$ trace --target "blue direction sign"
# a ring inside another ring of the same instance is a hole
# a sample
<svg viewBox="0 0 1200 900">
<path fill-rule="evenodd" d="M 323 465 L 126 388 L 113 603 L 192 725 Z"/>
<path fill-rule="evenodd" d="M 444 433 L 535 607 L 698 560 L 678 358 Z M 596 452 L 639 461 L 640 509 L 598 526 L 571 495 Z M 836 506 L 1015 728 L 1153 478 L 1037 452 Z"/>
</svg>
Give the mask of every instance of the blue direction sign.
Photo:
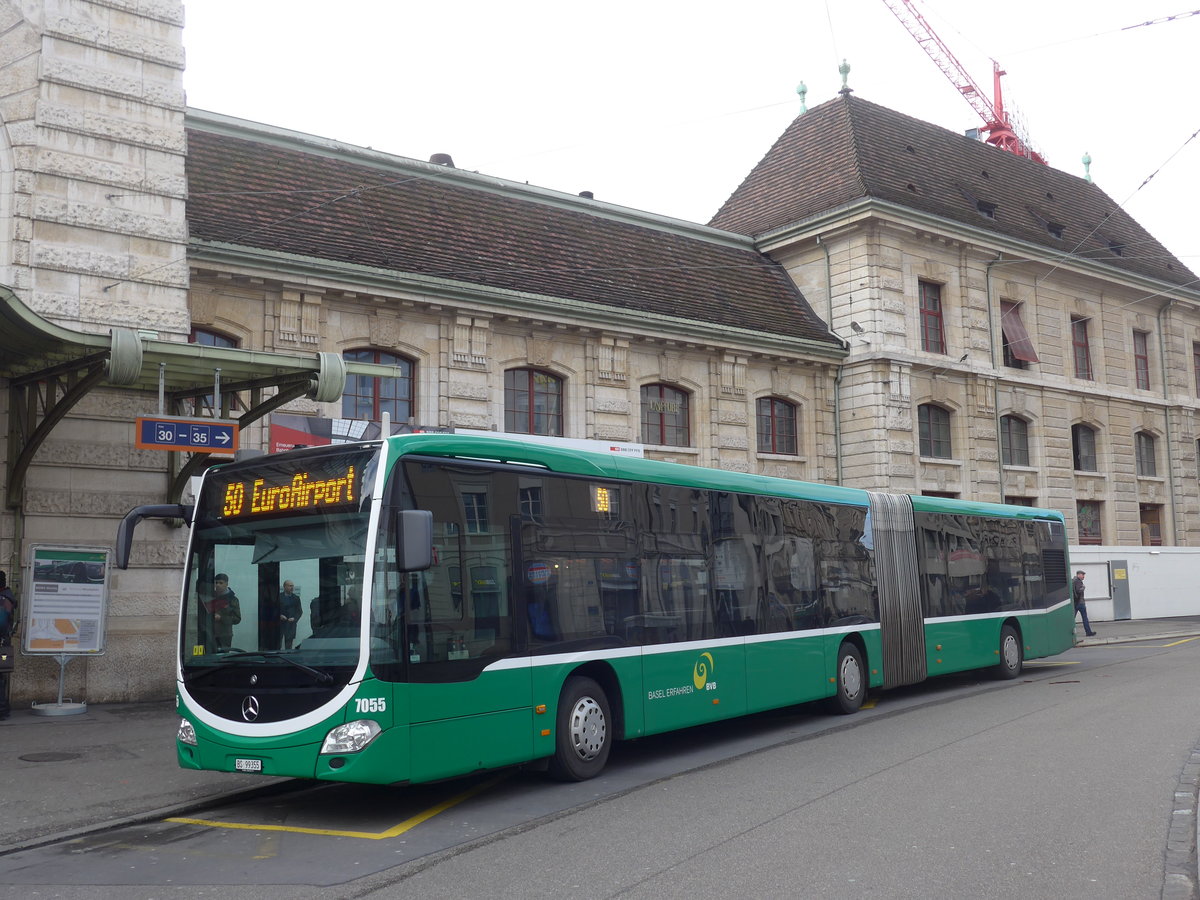
<svg viewBox="0 0 1200 900">
<path fill-rule="evenodd" d="M 233 453 L 238 449 L 238 424 L 232 421 L 205 419 L 187 419 L 168 416 L 138 417 L 136 421 L 136 448 L 149 449 L 200 452 Z"/>
</svg>

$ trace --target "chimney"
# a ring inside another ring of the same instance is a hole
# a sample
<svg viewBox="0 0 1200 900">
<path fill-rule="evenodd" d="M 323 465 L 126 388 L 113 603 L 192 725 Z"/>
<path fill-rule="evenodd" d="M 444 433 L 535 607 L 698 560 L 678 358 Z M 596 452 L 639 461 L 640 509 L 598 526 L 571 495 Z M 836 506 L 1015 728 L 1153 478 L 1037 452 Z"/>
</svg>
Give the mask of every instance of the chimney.
<svg viewBox="0 0 1200 900">
<path fill-rule="evenodd" d="M 451 155 L 444 153 L 435 153 L 429 158 L 429 162 L 432 164 L 444 166 L 451 168 L 455 167 Z"/>
<path fill-rule="evenodd" d="M 585 199 L 594 199 L 594 195 L 592 191 L 586 191 L 580 191 L 578 196 Z"/>
</svg>

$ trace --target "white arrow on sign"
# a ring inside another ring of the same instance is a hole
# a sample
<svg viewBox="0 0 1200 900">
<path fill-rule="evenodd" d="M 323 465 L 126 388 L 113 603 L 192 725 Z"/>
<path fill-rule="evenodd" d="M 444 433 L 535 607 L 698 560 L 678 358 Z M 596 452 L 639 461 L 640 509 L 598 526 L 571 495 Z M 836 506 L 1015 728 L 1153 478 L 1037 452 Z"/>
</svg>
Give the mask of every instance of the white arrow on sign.
<svg viewBox="0 0 1200 900">
<path fill-rule="evenodd" d="M 221 431 L 216 434 L 215 439 L 216 440 L 222 443 L 227 444 L 232 440 L 231 435 L 227 432 Z"/>
</svg>

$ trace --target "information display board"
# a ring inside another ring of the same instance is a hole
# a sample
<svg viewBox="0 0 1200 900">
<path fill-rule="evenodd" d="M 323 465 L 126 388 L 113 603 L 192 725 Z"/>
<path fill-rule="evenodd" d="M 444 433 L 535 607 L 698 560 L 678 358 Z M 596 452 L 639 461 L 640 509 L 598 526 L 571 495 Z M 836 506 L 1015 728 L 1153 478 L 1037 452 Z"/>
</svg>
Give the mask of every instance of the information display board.
<svg viewBox="0 0 1200 900">
<path fill-rule="evenodd" d="M 42 545 L 34 545 L 23 610 L 23 649 L 26 654 L 62 655 L 66 654 L 93 655 L 104 653 L 110 550 L 106 549 Z"/>
</svg>

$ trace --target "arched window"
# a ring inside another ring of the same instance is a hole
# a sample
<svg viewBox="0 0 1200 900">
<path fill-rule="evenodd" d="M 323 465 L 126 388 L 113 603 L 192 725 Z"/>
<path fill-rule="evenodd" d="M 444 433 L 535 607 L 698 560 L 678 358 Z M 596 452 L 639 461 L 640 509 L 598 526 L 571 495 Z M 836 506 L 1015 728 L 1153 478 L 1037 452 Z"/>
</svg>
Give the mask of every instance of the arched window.
<svg viewBox="0 0 1200 900">
<path fill-rule="evenodd" d="M 357 349 L 344 351 L 343 356 L 346 361 L 395 366 L 396 373 L 394 377 L 348 373 L 342 400 L 342 414 L 344 418 L 380 421 L 384 412 L 388 413 L 393 423 L 407 423 L 414 414 L 413 393 L 413 362 L 392 352 L 375 349 Z"/>
<path fill-rule="evenodd" d="M 642 442 L 649 444 L 672 446 L 690 446 L 689 405 L 689 395 L 683 391 L 663 384 L 652 384 L 641 387 L 641 410 Z"/>
<path fill-rule="evenodd" d="M 1072 442 L 1074 471 L 1080 471 L 1093 472 L 1098 471 L 1095 430 L 1086 424 L 1074 424 L 1072 428 Z"/>
<path fill-rule="evenodd" d="M 1030 466 L 1030 458 L 1028 440 L 1028 423 L 1020 417 L 1010 415 L 1001 417 L 1001 439 L 1002 461 L 1003 465 L 1018 466 Z"/>
<path fill-rule="evenodd" d="M 563 436 L 563 379 L 541 370 L 521 368 L 506 370 L 505 375 L 505 432 L 557 436 Z"/>
<path fill-rule="evenodd" d="M 757 444 L 759 453 L 786 454 L 795 455 L 798 451 L 797 405 L 778 398 L 768 397 L 757 399 Z"/>
<path fill-rule="evenodd" d="M 1156 440 L 1154 436 L 1146 432 L 1137 432 L 1135 436 L 1136 470 L 1138 476 L 1153 477 L 1157 475 L 1156 454 Z"/>
<path fill-rule="evenodd" d="M 192 328 L 189 337 L 189 343 L 222 348 L 235 348 L 239 347 L 239 341 L 235 338 L 217 331 L 203 328 Z M 214 416 L 221 415 L 229 411 L 215 408 L 213 395 L 209 393 L 195 399 L 197 415 L 205 410 Z M 235 394 L 231 399 L 230 410 L 242 410 L 242 404 Z"/>
<path fill-rule="evenodd" d="M 239 346 L 239 340 L 219 332 L 202 328 L 192 328 L 189 338 L 189 342 L 202 345 L 226 348 L 235 348 Z"/>
<path fill-rule="evenodd" d="M 952 458 L 952 449 L 950 424 L 951 414 L 947 409 L 931 404 L 924 404 L 918 407 L 919 440 L 920 456 L 934 458 Z"/>
</svg>

